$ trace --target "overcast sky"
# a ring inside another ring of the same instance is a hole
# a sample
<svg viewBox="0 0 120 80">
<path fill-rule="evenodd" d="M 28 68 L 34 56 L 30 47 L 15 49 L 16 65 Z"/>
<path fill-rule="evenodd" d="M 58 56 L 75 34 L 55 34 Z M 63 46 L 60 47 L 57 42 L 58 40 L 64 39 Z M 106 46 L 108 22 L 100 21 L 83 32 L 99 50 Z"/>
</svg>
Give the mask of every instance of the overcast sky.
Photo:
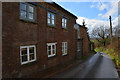
<svg viewBox="0 0 120 80">
<path fill-rule="evenodd" d="M 76 2 L 72 1 L 73 2 L 67 1 L 69 2 L 65 1 L 67 2 L 58 1 L 58 2 L 55 0 L 54 1 L 56 2 L 64 8 L 78 17 L 77 22 L 78 23 L 82 25 L 83 20 L 84 18 L 86 23 L 86 27 L 88 27 L 89 31 L 90 34 L 92 30 L 92 29 L 96 27 L 102 26 L 103 25 L 107 27 L 108 29 L 109 27 L 109 18 L 110 14 L 112 17 L 112 21 L 113 27 L 117 25 L 118 25 L 118 3 L 117 1 L 109 2 L 102 2 L 99 0 L 100 1 L 94 0 L 91 2 L 81 2 L 84 0 Z"/>
</svg>

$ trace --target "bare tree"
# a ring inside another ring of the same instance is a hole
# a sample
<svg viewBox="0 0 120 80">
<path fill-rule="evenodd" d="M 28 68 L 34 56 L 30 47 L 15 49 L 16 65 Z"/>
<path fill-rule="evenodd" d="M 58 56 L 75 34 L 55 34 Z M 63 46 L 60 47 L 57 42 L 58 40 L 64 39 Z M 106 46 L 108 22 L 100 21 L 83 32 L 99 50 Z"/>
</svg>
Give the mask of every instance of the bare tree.
<svg viewBox="0 0 120 80">
<path fill-rule="evenodd" d="M 104 26 L 99 26 L 101 27 L 95 27 L 92 31 L 92 35 L 95 39 L 96 37 L 96 39 L 99 43 L 104 45 L 105 47 L 106 43 L 106 38 L 108 38 L 110 34 L 109 35 L 109 30 L 107 28 L 106 30 Z"/>
</svg>

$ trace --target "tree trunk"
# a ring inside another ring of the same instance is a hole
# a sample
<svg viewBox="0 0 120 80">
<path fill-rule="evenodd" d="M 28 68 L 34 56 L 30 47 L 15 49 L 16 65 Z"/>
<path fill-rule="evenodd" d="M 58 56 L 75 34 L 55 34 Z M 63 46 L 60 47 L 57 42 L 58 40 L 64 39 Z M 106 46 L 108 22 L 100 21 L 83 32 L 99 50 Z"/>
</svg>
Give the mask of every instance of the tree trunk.
<svg viewBox="0 0 120 80">
<path fill-rule="evenodd" d="M 106 44 L 106 42 L 104 42 L 104 47 Z"/>
</svg>

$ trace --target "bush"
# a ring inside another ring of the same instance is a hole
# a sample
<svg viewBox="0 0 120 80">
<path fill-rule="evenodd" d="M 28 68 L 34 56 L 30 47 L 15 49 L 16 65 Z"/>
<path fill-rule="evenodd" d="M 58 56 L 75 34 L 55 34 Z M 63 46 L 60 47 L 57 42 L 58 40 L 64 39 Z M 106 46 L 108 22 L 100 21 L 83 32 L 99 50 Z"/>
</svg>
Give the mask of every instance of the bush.
<svg viewBox="0 0 120 80">
<path fill-rule="evenodd" d="M 92 50 L 92 51 L 89 52 L 95 54 L 96 54 L 96 51 Z"/>
<path fill-rule="evenodd" d="M 86 60 L 88 58 L 86 56 L 82 56 L 81 59 L 82 60 Z"/>
<path fill-rule="evenodd" d="M 94 50 L 97 52 L 104 52 L 106 49 L 107 48 L 101 47 L 98 48 L 98 47 Z"/>
</svg>

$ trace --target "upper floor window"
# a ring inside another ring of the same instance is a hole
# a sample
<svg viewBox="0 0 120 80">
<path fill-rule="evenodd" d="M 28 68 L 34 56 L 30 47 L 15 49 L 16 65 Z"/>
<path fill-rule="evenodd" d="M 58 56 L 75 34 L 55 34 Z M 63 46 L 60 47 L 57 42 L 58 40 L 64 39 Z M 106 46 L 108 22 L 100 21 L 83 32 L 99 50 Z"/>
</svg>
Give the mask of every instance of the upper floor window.
<svg viewBox="0 0 120 80">
<path fill-rule="evenodd" d="M 20 18 L 24 20 L 34 21 L 35 19 L 35 7 L 33 5 L 26 3 L 22 3 L 24 2 L 20 3 Z"/>
<path fill-rule="evenodd" d="M 80 39 L 80 29 L 77 30 L 78 39 Z"/>
<path fill-rule="evenodd" d="M 67 19 L 66 18 L 62 18 L 62 26 L 63 28 L 67 28 Z"/>
<path fill-rule="evenodd" d="M 67 42 L 62 42 L 62 55 L 67 55 Z"/>
<path fill-rule="evenodd" d="M 48 57 L 51 57 L 56 55 L 56 43 L 47 43 L 47 49 Z"/>
<path fill-rule="evenodd" d="M 20 54 L 21 64 L 24 64 L 35 61 L 36 59 L 36 49 L 35 45 L 30 45 L 32 46 L 20 46 Z"/>
<path fill-rule="evenodd" d="M 48 24 L 49 25 L 55 25 L 55 14 L 50 12 L 49 11 L 47 17 L 48 15 L 48 22 L 47 20 Z"/>
</svg>

